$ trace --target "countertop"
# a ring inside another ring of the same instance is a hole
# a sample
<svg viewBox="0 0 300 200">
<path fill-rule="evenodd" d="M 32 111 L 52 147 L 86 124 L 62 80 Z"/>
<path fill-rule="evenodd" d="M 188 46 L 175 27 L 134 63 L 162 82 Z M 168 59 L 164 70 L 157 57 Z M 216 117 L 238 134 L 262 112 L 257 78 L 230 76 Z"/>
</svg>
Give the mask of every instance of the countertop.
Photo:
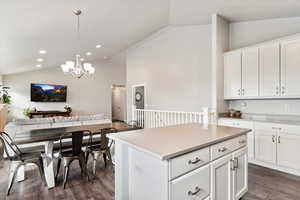
<svg viewBox="0 0 300 200">
<path fill-rule="evenodd" d="M 272 123 L 280 124 L 293 125 L 300 126 L 300 121 L 298 121 L 290 119 L 276 119 L 260 117 L 245 117 L 239 118 L 223 117 L 218 118 L 221 119 L 226 119 L 237 120 L 250 121 L 255 122 Z"/>
<path fill-rule="evenodd" d="M 116 133 L 109 134 L 108 137 L 112 139 L 126 144 L 141 151 L 152 154 L 154 156 L 162 160 L 166 160 L 198 149 L 202 148 L 239 136 L 243 135 L 251 131 L 248 129 L 244 129 L 220 126 L 212 125 L 204 125 L 194 123 L 196 124 L 190 124 L 180 125 L 158 128 L 144 129 L 136 131 L 114 134 Z"/>
</svg>

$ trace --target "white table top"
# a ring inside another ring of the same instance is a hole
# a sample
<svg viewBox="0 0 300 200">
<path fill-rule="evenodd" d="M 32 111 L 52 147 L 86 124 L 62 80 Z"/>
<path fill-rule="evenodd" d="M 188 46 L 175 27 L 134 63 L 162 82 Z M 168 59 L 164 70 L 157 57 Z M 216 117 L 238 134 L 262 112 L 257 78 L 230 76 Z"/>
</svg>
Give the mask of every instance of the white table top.
<svg viewBox="0 0 300 200">
<path fill-rule="evenodd" d="M 186 125 L 181 125 L 158 128 L 145 129 L 134 131 L 115 134 L 109 134 L 108 137 L 119 142 L 121 142 L 142 151 L 149 153 L 158 158 L 162 160 L 166 160 L 185 153 L 189 152 L 215 144 L 250 132 L 250 129 L 244 129 L 220 126 L 212 125 L 190 124 L 184 124 Z"/>
</svg>

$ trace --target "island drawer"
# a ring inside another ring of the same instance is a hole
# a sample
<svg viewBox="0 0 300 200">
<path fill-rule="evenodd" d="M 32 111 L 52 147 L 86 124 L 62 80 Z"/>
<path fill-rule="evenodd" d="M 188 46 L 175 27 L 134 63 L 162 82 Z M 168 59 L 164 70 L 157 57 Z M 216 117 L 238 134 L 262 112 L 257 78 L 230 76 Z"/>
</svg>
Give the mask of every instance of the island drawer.
<svg viewBox="0 0 300 200">
<path fill-rule="evenodd" d="M 229 153 L 247 145 L 247 135 L 241 135 L 243 136 L 239 136 L 239 137 L 224 141 L 224 142 L 211 146 L 211 156 L 212 160 L 214 160 Z"/>
<path fill-rule="evenodd" d="M 209 147 L 202 149 L 191 152 L 178 157 L 174 158 L 170 160 L 170 180 L 175 178 L 190 171 L 202 166 L 210 161 L 210 154 Z"/>
<path fill-rule="evenodd" d="M 191 172 L 181 177 L 170 182 L 170 188 L 171 200 L 202 200 L 209 196 L 210 190 L 210 169 L 209 164 L 208 166 L 202 167 Z"/>
</svg>

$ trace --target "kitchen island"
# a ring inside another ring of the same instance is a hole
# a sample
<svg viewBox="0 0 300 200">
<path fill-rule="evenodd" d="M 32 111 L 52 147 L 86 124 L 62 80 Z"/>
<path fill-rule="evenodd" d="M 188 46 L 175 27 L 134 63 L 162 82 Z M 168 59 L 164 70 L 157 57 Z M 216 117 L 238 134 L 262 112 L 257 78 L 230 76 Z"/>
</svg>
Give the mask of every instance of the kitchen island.
<svg viewBox="0 0 300 200">
<path fill-rule="evenodd" d="M 239 199 L 248 191 L 247 134 L 250 130 L 222 126 L 194 124 L 185 124 L 160 128 L 144 129 L 135 131 L 113 134 L 107 136 L 115 141 L 115 200 L 184 200 L 188 199 L 199 200 L 205 199 L 216 200 L 228 200 Z"/>
</svg>

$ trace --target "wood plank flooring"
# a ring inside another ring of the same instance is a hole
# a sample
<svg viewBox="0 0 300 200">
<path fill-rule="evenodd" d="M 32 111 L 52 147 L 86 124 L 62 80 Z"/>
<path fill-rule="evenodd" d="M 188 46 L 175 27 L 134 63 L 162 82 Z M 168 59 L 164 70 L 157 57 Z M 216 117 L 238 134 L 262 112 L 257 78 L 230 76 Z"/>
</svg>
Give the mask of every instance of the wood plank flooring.
<svg viewBox="0 0 300 200">
<path fill-rule="evenodd" d="M 49 190 L 43 185 L 38 173 L 37 169 L 30 169 L 29 173 L 27 173 L 27 179 L 20 183 L 15 183 L 10 196 L 6 197 L 5 193 L 7 185 L 8 166 L 8 162 L 5 162 L 3 168 L 0 169 L 0 200 L 60 200 L 64 199 L 69 200 L 114 200 L 114 174 L 111 166 L 104 170 L 103 163 L 99 163 L 96 180 L 92 183 L 87 182 L 87 180 L 81 178 L 81 174 L 76 161 L 72 165 L 72 170 L 70 170 L 70 176 L 65 190 L 61 187 L 62 177 L 60 176 L 59 182 L 56 188 Z M 249 165 L 249 192 L 241 199 L 246 200 L 300 200 L 300 177 L 290 175 L 269 169 L 253 165 Z M 89 167 L 91 170 L 91 166 L 89 163 Z"/>
</svg>

